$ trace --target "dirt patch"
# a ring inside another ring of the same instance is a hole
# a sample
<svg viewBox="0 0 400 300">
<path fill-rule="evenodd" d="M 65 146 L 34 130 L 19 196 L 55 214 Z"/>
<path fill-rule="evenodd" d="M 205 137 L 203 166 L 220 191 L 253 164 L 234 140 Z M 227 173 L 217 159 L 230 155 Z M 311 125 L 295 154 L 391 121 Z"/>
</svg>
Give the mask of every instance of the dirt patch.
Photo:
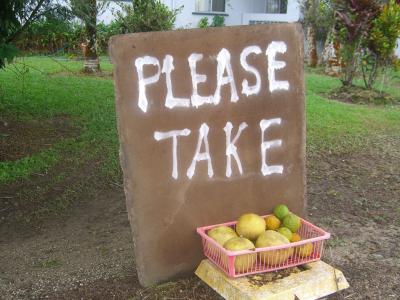
<svg viewBox="0 0 400 300">
<path fill-rule="evenodd" d="M 330 99 L 339 101 L 347 103 L 358 104 L 386 105 L 393 105 L 400 104 L 400 100 L 387 93 L 374 90 L 370 90 L 362 88 L 357 86 L 345 87 L 342 86 L 332 90 L 323 94 L 323 96 Z"/>
<path fill-rule="evenodd" d="M 397 299 L 400 294 L 400 288 L 398 284 L 400 280 L 400 253 L 398 249 L 400 242 L 400 234 L 398 229 L 400 222 L 399 196 L 400 192 L 400 138 L 380 136 L 372 143 L 366 144 L 362 152 L 339 156 L 326 153 L 319 153 L 309 154 L 308 169 L 309 218 L 328 231 L 332 233 L 332 238 L 328 241 L 324 259 L 343 271 L 351 286 L 348 290 L 344 291 L 341 295 L 348 299 Z M 342 299 L 339 295 L 331 299 Z"/>
<path fill-rule="evenodd" d="M 71 118 L 66 115 L 60 115 L 50 119 L 44 119 L 32 120 L 24 122 L 0 118 L 0 161 L 14 161 L 19 159 L 39 152 L 50 147 L 62 139 L 79 136 L 79 129 L 72 125 Z"/>
</svg>

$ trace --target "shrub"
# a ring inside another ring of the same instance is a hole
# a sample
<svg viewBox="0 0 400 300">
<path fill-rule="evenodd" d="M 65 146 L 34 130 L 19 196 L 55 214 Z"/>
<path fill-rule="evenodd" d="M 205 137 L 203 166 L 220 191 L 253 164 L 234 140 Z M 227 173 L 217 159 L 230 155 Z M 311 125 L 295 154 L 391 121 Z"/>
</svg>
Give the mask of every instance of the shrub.
<svg viewBox="0 0 400 300">
<path fill-rule="evenodd" d="M 359 62 L 359 56 L 363 41 L 368 35 L 372 27 L 373 21 L 380 11 L 380 7 L 376 0 L 354 0 L 350 1 L 346 0 L 335 0 L 334 4 L 335 12 L 337 17 L 338 35 L 338 39 L 342 45 L 340 53 L 344 65 L 343 70 L 342 81 L 343 85 L 348 86 L 352 84 Z"/>
<path fill-rule="evenodd" d="M 161 31 L 173 29 L 177 14 L 179 13 L 181 9 L 172 10 L 159 0 L 134 0 L 131 5 L 121 5 L 122 11 L 116 13 L 115 27 L 118 33 L 131 33 L 138 32 Z"/>
<path fill-rule="evenodd" d="M 390 0 L 383 8 L 380 14 L 374 19 L 371 31 L 364 43 L 362 68 L 364 83 L 367 88 L 372 88 L 379 72 L 384 70 L 388 65 L 392 64 L 393 60 L 392 58 L 394 50 L 396 47 L 397 39 L 400 35 L 400 6 L 394 0 Z"/>
<path fill-rule="evenodd" d="M 209 27 L 208 19 L 207 17 L 203 17 L 199 20 L 198 25 L 198 27 L 201 28 L 205 28 Z"/>
<path fill-rule="evenodd" d="M 212 20 L 211 27 L 221 27 L 225 26 L 225 18 L 223 16 L 215 15 Z"/>
</svg>

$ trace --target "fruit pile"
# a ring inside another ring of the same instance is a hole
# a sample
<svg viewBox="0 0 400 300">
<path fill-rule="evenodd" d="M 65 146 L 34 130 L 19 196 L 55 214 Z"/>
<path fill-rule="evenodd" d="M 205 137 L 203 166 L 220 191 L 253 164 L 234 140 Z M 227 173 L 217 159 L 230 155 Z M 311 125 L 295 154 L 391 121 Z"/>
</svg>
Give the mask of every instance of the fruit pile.
<svg viewBox="0 0 400 300">
<path fill-rule="evenodd" d="M 272 214 L 265 218 L 253 213 L 244 214 L 238 220 L 236 224 L 236 232 L 233 228 L 226 226 L 219 226 L 209 230 L 207 234 L 215 241 L 226 249 L 232 251 L 253 250 L 256 248 L 263 248 L 267 247 L 285 245 L 302 240 L 298 232 L 301 226 L 301 219 L 296 215 L 290 211 L 286 205 L 280 204 L 275 207 Z M 313 243 L 307 243 L 307 244 L 295 247 L 289 247 L 284 249 L 259 252 L 259 261 L 270 266 L 282 264 L 292 256 L 303 258 L 311 255 L 313 251 Z M 237 256 L 235 260 L 235 271 L 243 271 L 253 266 L 257 259 L 257 253 L 249 254 Z"/>
</svg>

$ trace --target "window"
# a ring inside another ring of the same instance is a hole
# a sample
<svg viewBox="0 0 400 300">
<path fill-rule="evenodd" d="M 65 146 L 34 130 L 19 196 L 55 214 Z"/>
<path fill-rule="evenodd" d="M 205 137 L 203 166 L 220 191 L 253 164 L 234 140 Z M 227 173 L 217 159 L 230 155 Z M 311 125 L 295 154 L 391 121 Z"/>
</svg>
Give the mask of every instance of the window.
<svg viewBox="0 0 400 300">
<path fill-rule="evenodd" d="M 287 12 L 287 0 L 267 0 L 267 2 L 266 13 L 277 14 L 286 14 Z"/>
<path fill-rule="evenodd" d="M 225 12 L 225 0 L 196 0 L 195 5 L 196 12 Z"/>
</svg>

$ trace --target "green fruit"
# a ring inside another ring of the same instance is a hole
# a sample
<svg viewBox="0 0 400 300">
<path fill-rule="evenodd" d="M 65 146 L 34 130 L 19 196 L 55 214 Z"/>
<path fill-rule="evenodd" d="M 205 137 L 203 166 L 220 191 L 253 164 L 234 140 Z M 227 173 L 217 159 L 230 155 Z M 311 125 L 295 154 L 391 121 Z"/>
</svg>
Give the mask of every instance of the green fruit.
<svg viewBox="0 0 400 300">
<path fill-rule="evenodd" d="M 293 235 L 291 230 L 286 227 L 281 227 L 276 231 L 286 237 L 289 241 L 292 239 L 292 235 Z"/>
<path fill-rule="evenodd" d="M 253 266 L 256 261 L 257 256 L 255 252 L 254 254 L 246 254 L 240 255 L 235 257 L 234 267 L 236 272 L 244 272 L 249 270 Z M 249 240 L 245 238 L 240 237 L 236 237 L 229 240 L 224 244 L 224 248 L 228 250 L 233 251 L 250 250 L 255 248 L 254 244 Z M 228 256 L 223 256 L 223 262 L 227 267 L 228 262 L 227 260 Z"/>
<path fill-rule="evenodd" d="M 287 206 L 283 204 L 280 204 L 276 206 L 273 211 L 274 215 L 281 220 L 287 215 L 289 214 L 289 210 Z"/>
<path fill-rule="evenodd" d="M 257 215 L 252 213 L 242 215 L 239 219 L 236 225 L 236 232 L 237 232 L 239 236 L 246 238 L 250 240 L 256 240 L 259 235 L 266 230 L 266 223 L 265 219 Z"/>
<path fill-rule="evenodd" d="M 231 228 L 227 226 L 219 226 L 210 230 L 207 234 L 214 240 L 219 244 L 222 246 L 230 239 L 238 236 L 235 231 Z"/>
<path fill-rule="evenodd" d="M 291 213 L 284 217 L 283 222 L 283 226 L 288 228 L 289 229 L 294 233 L 295 232 L 300 228 L 301 224 L 301 219 L 296 215 L 292 213 Z"/>
<path fill-rule="evenodd" d="M 290 244 L 290 241 L 286 237 L 279 233 L 275 231 L 271 230 L 267 230 L 259 236 L 256 242 L 256 248 L 261 248 L 266 247 L 283 245 Z M 289 249 L 275 250 L 271 251 L 259 252 L 260 261 L 264 264 L 269 265 L 275 265 L 280 264 L 286 261 L 293 252 L 290 247 Z"/>
</svg>

